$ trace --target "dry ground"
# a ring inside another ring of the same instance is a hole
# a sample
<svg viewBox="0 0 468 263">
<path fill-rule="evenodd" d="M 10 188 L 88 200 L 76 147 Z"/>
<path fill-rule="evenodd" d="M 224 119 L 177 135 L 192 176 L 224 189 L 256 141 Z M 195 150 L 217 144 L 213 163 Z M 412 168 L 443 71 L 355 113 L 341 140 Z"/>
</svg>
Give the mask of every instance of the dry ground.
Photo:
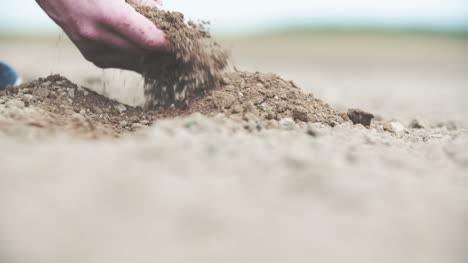
<svg viewBox="0 0 468 263">
<path fill-rule="evenodd" d="M 321 36 L 307 39 L 225 41 L 231 47 L 235 64 L 242 69 L 274 72 L 296 81 L 298 85 L 339 109 L 359 107 L 389 120 L 394 119 L 404 125 L 403 130 L 393 133 L 345 123 L 332 128 L 317 124 L 308 128 L 290 127 L 250 132 L 225 117 L 206 118 L 197 114 L 186 118 L 161 121 L 135 134 L 118 139 L 84 140 L 65 134 L 43 136 L 23 127 L 16 129 L 3 108 L 0 123 L 9 125 L 0 135 L 0 262 L 312 262 L 465 262 L 467 257 L 468 215 L 468 146 L 467 115 L 468 48 L 466 40 L 458 38 L 402 38 Z M 59 73 L 84 86 L 92 88 L 128 104 L 142 103 L 141 81 L 134 75 L 117 71 L 101 71 L 83 61 L 69 43 L 62 39 L 56 43 L 0 41 L 0 58 L 12 64 L 28 79 Z M 425 129 L 412 129 L 407 124 L 415 118 L 425 125 Z"/>
</svg>

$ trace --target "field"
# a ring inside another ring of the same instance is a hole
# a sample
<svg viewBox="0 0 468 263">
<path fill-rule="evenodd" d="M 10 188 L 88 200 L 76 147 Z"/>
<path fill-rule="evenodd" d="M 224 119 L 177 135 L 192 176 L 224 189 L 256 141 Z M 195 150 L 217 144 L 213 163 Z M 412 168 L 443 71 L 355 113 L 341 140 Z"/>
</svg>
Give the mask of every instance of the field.
<svg viewBox="0 0 468 263">
<path fill-rule="evenodd" d="M 0 262 L 313 262 L 465 262 L 467 257 L 468 215 L 468 102 L 468 40 L 464 36 L 320 33 L 320 34 L 220 40 L 231 52 L 235 68 L 249 71 L 272 72 L 295 82 L 301 89 L 328 103 L 338 111 L 345 112 L 350 108 L 358 108 L 375 114 L 377 120 L 370 128 L 346 122 L 332 127 L 322 123 L 299 124 L 281 121 L 256 129 L 222 114 L 209 116 L 198 114 L 155 121 L 150 127 L 120 127 L 116 134 L 106 125 L 81 132 L 72 118 L 83 118 L 73 114 L 62 114 L 59 122 L 32 106 L 0 98 L 0 238 Z M 0 40 L 0 58 L 14 66 L 27 82 L 56 72 L 82 87 L 88 88 L 125 104 L 128 109 L 143 103 L 143 82 L 136 74 L 114 70 L 101 70 L 83 60 L 71 44 L 63 36 L 53 40 Z"/>
</svg>

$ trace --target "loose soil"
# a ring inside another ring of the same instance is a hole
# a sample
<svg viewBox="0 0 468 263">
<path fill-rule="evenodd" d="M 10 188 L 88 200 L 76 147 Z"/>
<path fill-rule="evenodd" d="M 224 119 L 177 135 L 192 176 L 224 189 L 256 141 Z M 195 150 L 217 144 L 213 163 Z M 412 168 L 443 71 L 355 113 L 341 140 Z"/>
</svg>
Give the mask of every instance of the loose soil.
<svg viewBox="0 0 468 263">
<path fill-rule="evenodd" d="M 151 125 L 155 120 L 185 116 L 198 112 L 207 116 L 214 116 L 218 114 L 223 114 L 237 121 L 244 123 L 247 129 L 278 128 L 282 125 L 294 125 L 299 126 L 317 122 L 332 126 L 349 120 L 345 113 L 339 113 L 327 104 L 316 98 L 311 94 L 305 94 L 291 81 L 287 81 L 274 74 L 240 72 L 224 73 L 220 83 L 220 87 L 208 90 L 199 91 L 187 100 L 179 107 L 166 107 L 160 106 L 148 111 L 140 107 L 134 107 L 117 102 L 83 87 L 79 87 L 60 75 L 52 75 L 46 78 L 42 78 L 16 87 L 10 87 L 0 93 L 0 104 L 16 101 L 16 105 L 26 108 L 38 108 L 49 117 L 37 117 L 32 120 L 28 120 L 26 124 L 35 128 L 62 129 L 66 126 L 79 133 L 91 134 L 95 137 L 103 134 L 114 136 L 118 136 L 124 133 L 134 131 L 142 127 Z"/>
<path fill-rule="evenodd" d="M 221 80 L 223 71 L 228 64 L 228 55 L 226 51 L 212 39 L 209 33 L 205 28 L 206 22 L 198 24 L 192 21 L 185 23 L 183 14 L 178 12 L 173 12 L 155 9 L 150 7 L 133 5 L 135 9 L 153 22 L 157 27 L 165 32 L 169 42 L 168 52 L 158 52 L 144 57 L 142 62 L 143 74 L 145 78 L 145 95 L 147 103 L 147 108 L 160 105 L 169 106 L 173 104 L 177 106 L 196 91 L 219 87 Z"/>
</svg>

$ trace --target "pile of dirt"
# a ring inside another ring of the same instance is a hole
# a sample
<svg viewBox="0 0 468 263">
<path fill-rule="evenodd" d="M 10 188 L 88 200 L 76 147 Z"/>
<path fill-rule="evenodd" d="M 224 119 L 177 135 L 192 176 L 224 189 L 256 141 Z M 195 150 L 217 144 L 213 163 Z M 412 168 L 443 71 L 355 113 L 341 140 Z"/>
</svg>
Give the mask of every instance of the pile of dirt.
<svg viewBox="0 0 468 263">
<path fill-rule="evenodd" d="M 173 104 L 177 105 L 182 102 L 194 92 L 219 86 L 222 77 L 222 73 L 228 64 L 228 56 L 226 51 L 212 39 L 205 27 L 205 23 L 198 24 L 191 21 L 185 23 L 183 14 L 178 12 L 172 12 L 144 6 L 133 5 L 137 12 L 142 14 L 153 22 L 157 27 L 165 32 L 169 42 L 169 52 L 157 52 L 144 57 L 142 62 L 143 74 L 145 78 L 145 94 L 147 102 L 147 108 L 158 105 L 169 106 Z"/>
<path fill-rule="evenodd" d="M 262 122 L 272 120 L 280 121 L 289 118 L 298 123 L 320 122 L 332 126 L 348 120 L 346 114 L 339 113 L 327 104 L 316 98 L 311 94 L 306 94 L 291 81 L 287 81 L 274 74 L 241 72 L 224 73 L 222 88 L 211 90 L 195 98 L 195 101 L 187 107 L 194 112 L 200 112 L 207 115 L 221 112 L 234 118 L 239 117 L 248 121 L 252 120 Z"/>
<path fill-rule="evenodd" d="M 53 132 L 63 130 L 72 131 L 73 133 L 93 137 L 104 135 L 117 136 L 137 126 L 149 125 L 151 120 L 147 118 L 141 109 L 130 107 L 109 99 L 88 89 L 80 87 L 59 75 L 52 75 L 14 87 L 9 87 L 4 91 L 0 91 L 0 112 L 3 117 L 11 119 L 17 124 Z"/>
<path fill-rule="evenodd" d="M 58 75 L 53 75 L 14 87 L 10 87 L 0 93 L 3 103 L 10 101 L 20 101 L 25 108 L 40 108 L 43 112 L 43 117 L 35 118 L 33 122 L 29 120 L 28 125 L 37 127 L 62 129 L 69 126 L 72 130 L 87 133 L 96 133 L 99 129 L 99 135 L 104 134 L 115 136 L 137 130 L 138 128 L 151 125 L 155 120 L 185 116 L 198 112 L 208 116 L 214 116 L 221 113 L 237 121 L 245 123 L 247 127 L 251 128 L 253 123 L 256 129 L 269 128 L 279 128 L 283 125 L 296 127 L 302 124 L 318 122 L 332 126 L 349 120 L 347 114 L 337 112 L 327 104 L 316 98 L 311 94 L 305 94 L 291 81 L 287 81 L 274 74 L 238 72 L 224 74 L 218 88 L 200 91 L 195 94 L 180 107 L 166 107 L 160 106 L 148 111 L 142 108 L 125 105 L 107 98 L 83 87 L 79 87 L 68 80 Z"/>
</svg>

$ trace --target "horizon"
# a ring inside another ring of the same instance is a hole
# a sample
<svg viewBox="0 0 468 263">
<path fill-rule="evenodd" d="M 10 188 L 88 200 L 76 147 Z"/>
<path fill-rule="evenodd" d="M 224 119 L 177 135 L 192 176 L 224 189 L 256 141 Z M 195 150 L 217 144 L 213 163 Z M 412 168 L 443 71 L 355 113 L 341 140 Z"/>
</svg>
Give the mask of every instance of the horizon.
<svg viewBox="0 0 468 263">
<path fill-rule="evenodd" d="M 223 2 L 211 0 L 200 0 L 196 2 L 185 0 L 171 1 L 165 0 L 165 9 L 183 12 L 189 19 L 208 20 L 212 22 L 211 29 L 214 33 L 227 34 L 237 34 L 274 31 L 278 29 L 292 28 L 321 28 L 325 27 L 342 28 L 371 28 L 387 30 L 418 30 L 442 32 L 468 32 L 468 7 L 464 0 L 447 0 L 443 1 L 435 0 L 413 0 L 411 4 L 403 0 L 395 0 L 391 2 L 376 3 L 370 0 L 359 0 L 347 1 L 333 0 L 312 2 L 305 0 L 290 0 L 288 5 L 267 5 L 271 1 L 261 0 L 250 2 L 246 0 L 239 0 L 235 2 Z M 46 33 L 55 33 L 60 32 L 60 28 L 39 8 L 35 1 L 25 0 L 18 0 L 2 3 L 3 7 L 0 11 L 0 33 Z M 21 8 L 21 12 L 10 12 Z"/>
</svg>

